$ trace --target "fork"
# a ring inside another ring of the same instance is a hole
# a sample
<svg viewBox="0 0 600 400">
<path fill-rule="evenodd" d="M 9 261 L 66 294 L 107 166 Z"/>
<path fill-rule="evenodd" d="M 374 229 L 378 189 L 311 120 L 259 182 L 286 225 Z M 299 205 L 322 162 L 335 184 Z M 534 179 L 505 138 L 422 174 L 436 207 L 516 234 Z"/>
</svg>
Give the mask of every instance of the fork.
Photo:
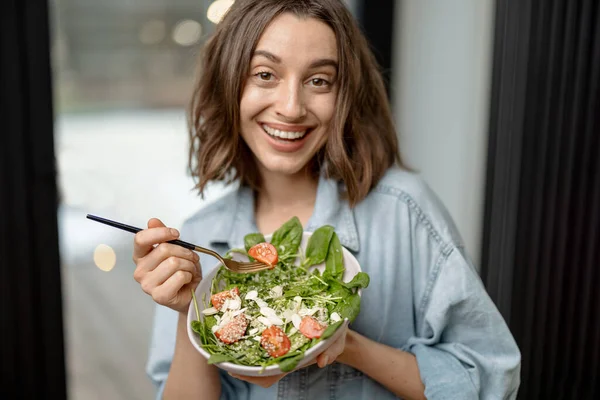
<svg viewBox="0 0 600 400">
<path fill-rule="evenodd" d="M 172 240 L 167 242 L 181 246 L 190 250 L 210 255 L 218 259 L 225 267 L 233 272 L 240 273 L 248 273 L 257 272 L 273 268 L 270 266 L 260 262 L 240 262 L 230 259 L 225 259 L 215 251 L 205 248 L 180 240 Z M 143 229 L 132 226 L 90 214 L 87 214 L 86 218 L 98 222 L 126 231 L 133 233 L 137 233 Z"/>
</svg>

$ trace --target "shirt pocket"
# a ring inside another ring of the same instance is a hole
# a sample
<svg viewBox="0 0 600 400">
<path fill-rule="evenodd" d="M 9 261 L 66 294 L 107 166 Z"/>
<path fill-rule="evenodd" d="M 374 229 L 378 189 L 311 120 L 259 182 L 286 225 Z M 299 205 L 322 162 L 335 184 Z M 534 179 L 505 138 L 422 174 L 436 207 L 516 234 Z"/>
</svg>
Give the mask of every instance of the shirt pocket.
<svg viewBox="0 0 600 400">
<path fill-rule="evenodd" d="M 329 387 L 329 400 L 347 400 L 361 398 L 362 390 L 365 377 L 362 372 L 347 365 L 339 363 L 335 363 L 329 366 L 327 374 L 327 379 Z"/>
</svg>

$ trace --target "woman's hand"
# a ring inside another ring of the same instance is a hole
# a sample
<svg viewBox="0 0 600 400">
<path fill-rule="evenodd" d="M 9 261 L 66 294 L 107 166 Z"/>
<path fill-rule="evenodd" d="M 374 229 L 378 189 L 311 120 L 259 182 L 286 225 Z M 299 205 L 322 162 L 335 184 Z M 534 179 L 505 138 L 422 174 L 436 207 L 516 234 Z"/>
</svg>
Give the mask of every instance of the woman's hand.
<svg viewBox="0 0 600 400">
<path fill-rule="evenodd" d="M 179 238 L 179 232 L 171 228 L 167 228 L 159 219 L 153 218 L 148 221 L 148 228 L 137 233 L 134 238 L 134 245 L 133 260 L 136 265 L 133 277 L 141 286 L 142 290 L 153 298 L 155 302 L 179 312 L 186 313 L 192 297 L 191 293 L 201 280 L 201 272 L 198 255 L 194 252 L 177 245 L 165 242 Z"/>
<path fill-rule="evenodd" d="M 332 363 L 344 352 L 346 341 L 346 336 L 349 328 L 345 328 L 345 330 L 335 342 L 326 350 L 323 353 L 319 354 L 313 362 L 304 367 L 317 363 L 320 368 L 323 368 Z M 244 376 L 230 373 L 230 375 L 238 379 L 267 388 L 276 383 L 288 374 L 288 373 L 264 377 L 258 377 Z"/>
</svg>

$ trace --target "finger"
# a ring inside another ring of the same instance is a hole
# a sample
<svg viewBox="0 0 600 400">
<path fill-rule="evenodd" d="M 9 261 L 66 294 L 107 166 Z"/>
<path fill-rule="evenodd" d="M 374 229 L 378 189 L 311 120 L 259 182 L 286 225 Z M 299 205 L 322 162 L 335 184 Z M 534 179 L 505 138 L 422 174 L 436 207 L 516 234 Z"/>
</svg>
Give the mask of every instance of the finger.
<svg viewBox="0 0 600 400">
<path fill-rule="evenodd" d="M 147 224 L 148 228 L 165 227 L 165 225 L 160 219 L 156 218 L 150 218 Z"/>
<path fill-rule="evenodd" d="M 345 346 L 345 342 L 347 331 L 346 327 L 346 331 L 341 334 L 332 345 L 323 352 L 316 357 L 316 361 L 319 367 L 323 368 L 333 363 L 344 350 Z"/>
<path fill-rule="evenodd" d="M 170 258 L 173 257 L 184 259 L 194 263 L 199 262 L 199 257 L 196 253 L 181 246 L 169 243 L 161 243 L 153 249 L 150 253 L 143 258 L 143 262 L 139 260 L 139 267 L 146 271 L 151 271 L 158 267 L 161 263 Z"/>
<path fill-rule="evenodd" d="M 166 227 L 159 219 L 154 218 L 148 221 L 148 229 L 145 229 L 135 234 L 134 239 L 134 247 L 133 258 L 136 263 L 141 258 L 148 254 L 153 249 L 154 245 L 171 240 L 175 239 L 179 237 L 179 232 L 175 229 Z"/>
<path fill-rule="evenodd" d="M 141 285 L 143 291 L 149 294 L 151 294 L 156 287 L 160 286 L 179 271 L 183 271 L 192 274 L 192 280 L 199 282 L 201 279 L 201 275 L 199 263 L 192 262 L 188 260 L 176 257 L 170 257 L 163 261 L 154 269 L 150 271 L 144 270 L 144 266 L 140 264 L 134 273 L 134 277 Z"/>
<path fill-rule="evenodd" d="M 192 274 L 192 277 L 198 277 L 200 273 L 200 268 L 198 263 L 185 259 L 177 257 L 170 257 L 163 261 L 152 271 L 148 275 L 146 279 L 155 286 L 159 286 L 165 282 L 178 271 L 186 271 Z"/>
<path fill-rule="evenodd" d="M 146 281 L 149 274 L 167 260 L 174 258 L 184 260 L 197 265 L 197 268 L 188 268 L 189 272 L 196 273 L 196 269 L 200 273 L 199 257 L 196 253 L 177 245 L 166 243 L 161 243 L 155 248 L 149 254 L 142 258 L 137 260 L 136 267 L 133 274 L 134 279 L 141 284 L 145 282 L 145 285 L 153 284 L 155 286 L 160 284 L 176 271 L 178 265 L 175 260 L 170 260 L 169 263 L 173 267 L 169 275 L 160 280 L 153 277 L 152 282 Z"/>
<path fill-rule="evenodd" d="M 174 303 L 177 301 L 179 293 L 183 286 L 191 282 L 194 276 L 189 272 L 180 270 L 176 272 L 162 284 L 150 289 L 150 293 L 155 302 L 162 305 L 169 305 Z"/>
<path fill-rule="evenodd" d="M 326 367 L 329 363 L 330 358 L 329 354 L 325 353 L 323 353 L 317 356 L 317 365 L 321 368 L 322 368 Z"/>
</svg>

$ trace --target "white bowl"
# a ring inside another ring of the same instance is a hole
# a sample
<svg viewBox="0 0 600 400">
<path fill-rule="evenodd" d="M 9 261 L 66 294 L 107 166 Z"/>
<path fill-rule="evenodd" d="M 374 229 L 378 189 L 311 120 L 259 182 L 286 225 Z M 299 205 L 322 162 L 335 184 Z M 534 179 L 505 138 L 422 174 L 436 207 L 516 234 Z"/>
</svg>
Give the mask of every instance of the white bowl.
<svg viewBox="0 0 600 400">
<path fill-rule="evenodd" d="M 215 365 L 224 370 L 236 374 L 250 376 L 270 376 L 285 373 L 280 370 L 278 365 L 272 365 L 265 368 L 258 366 L 254 367 L 241 365 L 229 362 L 215 363 Z M 343 323 L 332 336 L 320 342 L 305 352 L 304 357 L 298 364 L 296 369 L 302 368 L 310 363 L 320 354 L 336 341 L 344 331 L 349 322 L 346 318 Z M 195 348 L 207 359 L 211 356 L 203 347 L 199 337 L 195 331 L 191 328 L 191 322 L 198 319 L 194 305 L 192 300 L 188 311 L 187 322 L 187 330 L 189 339 Z M 343 277 L 343 282 L 348 282 L 357 274 L 361 271 L 360 265 L 356 259 L 347 249 L 342 246 L 345 271 Z M 195 292 L 198 302 L 205 295 L 208 300 L 210 297 L 211 283 L 213 279 L 218 271 L 220 263 L 217 263 L 208 275 L 203 277 Z M 300 247 L 302 252 L 304 252 L 309 238 L 313 234 L 310 232 L 304 232 Z M 323 273 L 326 264 L 323 263 L 310 267 L 310 269 L 317 268 Z M 234 259 L 246 261 L 243 256 L 234 252 Z M 271 239 L 270 235 L 265 237 L 268 242 Z M 205 317 L 201 312 L 200 318 L 201 320 Z M 358 290 L 357 294 L 361 295 L 361 290 Z"/>
</svg>

